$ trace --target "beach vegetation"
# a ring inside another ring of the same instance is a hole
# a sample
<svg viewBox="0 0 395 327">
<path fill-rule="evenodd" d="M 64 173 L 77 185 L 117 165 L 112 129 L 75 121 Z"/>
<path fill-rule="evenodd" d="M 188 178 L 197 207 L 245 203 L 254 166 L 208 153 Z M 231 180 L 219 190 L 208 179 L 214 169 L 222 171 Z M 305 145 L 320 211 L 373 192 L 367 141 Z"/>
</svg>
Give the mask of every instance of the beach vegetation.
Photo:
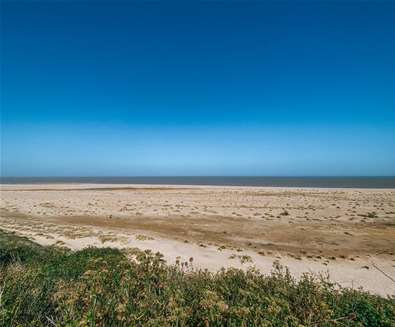
<svg viewBox="0 0 395 327">
<path fill-rule="evenodd" d="M 0 231 L 0 326 L 289 326 L 395 326 L 395 297 L 385 298 L 359 290 L 342 288 L 323 277 L 319 278 L 306 274 L 296 281 L 287 269 L 278 264 L 274 266 L 271 274 L 265 275 L 254 269 L 246 271 L 235 269 L 223 269 L 216 273 L 195 269 L 189 264 L 187 269 L 180 265 L 166 265 L 161 254 L 133 249 L 123 251 L 109 248 L 88 248 L 77 251 L 52 246 L 45 247 L 13 234 Z"/>
</svg>

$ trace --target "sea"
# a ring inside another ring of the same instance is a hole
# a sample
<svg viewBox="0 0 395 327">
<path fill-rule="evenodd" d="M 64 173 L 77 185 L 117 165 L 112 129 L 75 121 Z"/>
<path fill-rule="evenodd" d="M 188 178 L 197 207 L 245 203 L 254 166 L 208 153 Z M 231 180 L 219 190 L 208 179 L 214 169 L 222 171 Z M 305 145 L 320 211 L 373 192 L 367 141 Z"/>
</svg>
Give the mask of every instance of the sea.
<svg viewBox="0 0 395 327">
<path fill-rule="evenodd" d="M 277 177 L 261 176 L 163 176 L 157 177 L 153 176 L 139 177 L 134 177 L 120 176 L 118 177 L 0 177 L 0 184 L 53 184 L 76 183 L 111 184 L 146 184 L 169 185 L 202 185 L 225 186 L 254 186 L 277 187 L 293 187 L 318 188 L 395 188 L 395 176 L 365 177 L 324 177 L 318 176 L 314 177 L 310 176 L 302 177 L 289 177 L 281 176 Z"/>
</svg>

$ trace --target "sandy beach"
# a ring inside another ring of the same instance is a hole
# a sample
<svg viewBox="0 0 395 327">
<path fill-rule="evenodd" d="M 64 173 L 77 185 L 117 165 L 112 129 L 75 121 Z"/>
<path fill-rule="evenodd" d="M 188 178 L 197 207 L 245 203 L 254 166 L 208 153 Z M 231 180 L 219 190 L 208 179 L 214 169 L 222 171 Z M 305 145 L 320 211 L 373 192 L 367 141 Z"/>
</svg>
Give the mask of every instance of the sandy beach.
<svg viewBox="0 0 395 327">
<path fill-rule="evenodd" d="M 395 295 L 395 189 L 329 189 L 245 187 L 94 184 L 33 184 L 28 185 L 2 185 L 0 224 L 2 229 L 15 232 L 43 244 L 53 244 L 78 249 L 88 246 L 106 246 L 122 248 L 135 247 L 161 252 L 169 263 L 192 261 L 193 267 L 215 271 L 223 268 L 234 267 L 244 269 L 255 267 L 263 272 L 270 272 L 275 261 L 289 268 L 296 278 L 305 272 L 328 275 L 330 279 L 344 286 L 363 289 L 382 295 Z"/>
</svg>

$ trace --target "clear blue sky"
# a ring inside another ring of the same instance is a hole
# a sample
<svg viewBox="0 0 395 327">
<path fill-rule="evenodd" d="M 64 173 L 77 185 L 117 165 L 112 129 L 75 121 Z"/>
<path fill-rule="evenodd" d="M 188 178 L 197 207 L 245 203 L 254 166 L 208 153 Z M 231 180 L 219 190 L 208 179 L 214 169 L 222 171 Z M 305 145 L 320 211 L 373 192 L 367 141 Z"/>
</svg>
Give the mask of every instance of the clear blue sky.
<svg viewBox="0 0 395 327">
<path fill-rule="evenodd" d="M 3 2 L 1 6 L 2 30 L 1 69 L 1 176 L 195 175 L 395 175 L 395 2 L 281 2 L 233 2 L 173 4 L 117 2 Z"/>
</svg>

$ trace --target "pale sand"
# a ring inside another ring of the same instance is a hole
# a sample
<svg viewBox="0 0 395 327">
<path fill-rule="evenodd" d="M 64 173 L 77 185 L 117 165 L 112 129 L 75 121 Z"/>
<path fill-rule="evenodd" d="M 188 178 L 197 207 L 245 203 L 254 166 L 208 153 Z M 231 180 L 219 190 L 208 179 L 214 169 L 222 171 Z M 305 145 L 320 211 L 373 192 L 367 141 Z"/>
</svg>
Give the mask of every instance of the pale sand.
<svg viewBox="0 0 395 327">
<path fill-rule="evenodd" d="M 78 249 L 88 246 L 136 247 L 161 252 L 170 264 L 177 260 L 187 261 L 193 256 L 193 267 L 215 271 L 223 267 L 233 267 L 245 269 L 254 266 L 264 272 L 269 272 L 275 260 L 288 267 L 297 278 L 304 272 L 329 273 L 330 279 L 348 287 L 362 287 L 369 291 L 383 295 L 395 295 L 395 190 L 269 188 L 257 187 L 179 186 L 78 184 L 1 185 L 1 203 L 0 228 L 28 236 L 42 244 L 59 244 Z"/>
</svg>

